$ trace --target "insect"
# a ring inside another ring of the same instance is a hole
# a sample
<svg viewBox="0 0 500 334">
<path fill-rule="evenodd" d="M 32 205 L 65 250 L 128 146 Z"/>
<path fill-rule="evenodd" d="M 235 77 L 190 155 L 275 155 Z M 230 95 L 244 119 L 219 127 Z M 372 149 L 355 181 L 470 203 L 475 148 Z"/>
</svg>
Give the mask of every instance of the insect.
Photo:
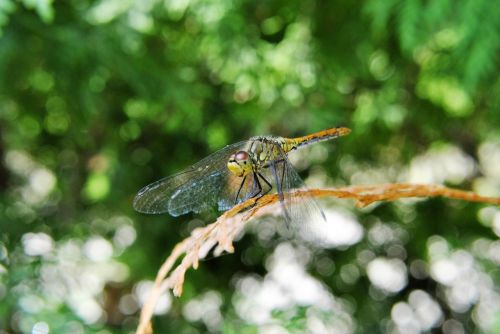
<svg viewBox="0 0 500 334">
<path fill-rule="evenodd" d="M 138 212 L 153 214 L 170 213 L 173 217 L 192 212 L 198 213 L 216 206 L 222 211 L 251 198 L 257 198 L 266 194 L 275 189 L 278 195 L 286 222 L 299 221 L 320 213 L 324 220 L 324 215 L 314 199 L 305 192 L 294 192 L 293 189 L 304 188 L 304 183 L 293 167 L 288 158 L 288 153 L 304 146 L 349 134 L 351 130 L 344 127 L 338 127 L 321 131 L 297 138 L 288 138 L 273 136 L 259 136 L 229 145 L 217 151 L 195 164 L 178 173 L 155 182 L 142 188 L 134 198 L 133 206 Z"/>
</svg>

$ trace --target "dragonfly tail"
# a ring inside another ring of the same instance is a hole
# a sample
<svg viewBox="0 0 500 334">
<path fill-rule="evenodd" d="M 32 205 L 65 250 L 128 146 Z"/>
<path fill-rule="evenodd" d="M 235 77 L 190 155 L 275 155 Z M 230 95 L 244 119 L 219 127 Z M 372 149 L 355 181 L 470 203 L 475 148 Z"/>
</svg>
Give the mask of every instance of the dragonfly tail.
<svg viewBox="0 0 500 334">
<path fill-rule="evenodd" d="M 289 139 L 292 143 L 292 148 L 296 148 L 318 142 L 333 139 L 342 136 L 348 135 L 352 131 L 348 128 L 344 127 L 335 127 L 337 128 L 332 128 L 324 130 L 304 136 L 295 138 Z"/>
</svg>

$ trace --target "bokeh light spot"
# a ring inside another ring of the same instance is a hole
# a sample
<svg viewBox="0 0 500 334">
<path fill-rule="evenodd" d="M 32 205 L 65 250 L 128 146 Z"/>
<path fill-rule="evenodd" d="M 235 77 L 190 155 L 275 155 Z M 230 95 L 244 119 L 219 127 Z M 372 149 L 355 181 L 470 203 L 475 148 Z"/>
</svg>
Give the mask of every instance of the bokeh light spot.
<svg viewBox="0 0 500 334">
<path fill-rule="evenodd" d="M 473 159 L 459 148 L 455 146 L 446 144 L 443 144 L 433 147 L 424 154 L 413 158 L 410 165 L 408 173 L 408 181 L 412 183 L 441 184 L 447 182 L 454 184 L 459 184 L 473 175 L 476 170 L 476 166 Z"/>
<path fill-rule="evenodd" d="M 104 24 L 109 22 L 113 20 L 128 10 L 132 5 L 132 3 L 128 1 L 116 0 L 101 0 L 94 3 L 94 6 L 89 10 L 87 14 L 87 18 L 89 22 L 96 25 L 100 24 Z"/>
<path fill-rule="evenodd" d="M 222 147 L 228 143 L 228 134 L 226 128 L 219 123 L 213 123 L 208 126 L 207 130 L 207 139 L 209 147 L 213 150 L 218 149 Z"/>
<path fill-rule="evenodd" d="M 264 35 L 272 35 L 277 33 L 282 29 L 284 24 L 283 19 L 279 16 L 275 16 L 265 19 L 261 24 L 261 29 Z"/>
<path fill-rule="evenodd" d="M 68 129 L 70 124 L 70 117 L 67 110 L 67 106 L 65 101 L 61 98 L 57 96 L 53 96 L 48 99 L 46 104 L 47 114 L 45 115 L 44 124 L 45 129 L 50 133 L 56 135 L 61 135 L 65 133 Z"/>
<path fill-rule="evenodd" d="M 223 319 L 220 309 L 222 305 L 222 299 L 219 293 L 215 291 L 209 291 L 196 298 L 190 300 L 183 308 L 183 316 L 190 322 L 201 321 L 208 327 L 211 332 L 214 332 L 220 329 Z"/>
<path fill-rule="evenodd" d="M 148 112 L 148 106 L 146 102 L 146 101 L 141 100 L 137 99 L 131 99 L 126 102 L 124 109 L 125 112 L 129 118 L 141 118 L 147 116 Z"/>
<path fill-rule="evenodd" d="M 32 256 L 40 256 L 45 255 L 51 252 L 54 247 L 54 243 L 52 238 L 48 235 L 44 233 L 40 232 L 41 233 L 28 233 L 22 236 L 22 242 L 25 254 Z"/>
<path fill-rule="evenodd" d="M 429 76 L 427 77 L 423 76 L 417 84 L 417 92 L 421 97 L 426 98 L 437 105 L 442 107 L 451 117 L 464 117 L 469 115 L 473 112 L 474 108 L 473 102 L 467 93 L 454 78 Z"/>
<path fill-rule="evenodd" d="M 29 178 L 29 182 L 30 186 L 35 193 L 37 195 L 43 198 L 49 194 L 54 188 L 56 184 L 56 178 L 54 174 L 50 170 L 43 168 L 37 168 L 30 174 Z"/>
<path fill-rule="evenodd" d="M 394 70 L 390 65 L 388 55 L 383 51 L 379 50 L 370 56 L 369 67 L 370 71 L 374 77 L 378 80 L 384 80 L 388 79 L 391 74 Z"/>
<path fill-rule="evenodd" d="M 135 285 L 134 290 L 134 294 L 135 298 L 139 301 L 140 305 L 143 306 L 150 294 L 154 284 L 150 281 L 141 281 Z M 170 310 L 172 301 L 172 297 L 167 293 L 163 293 L 158 299 L 154 309 L 154 314 L 159 315 L 166 314 Z"/>
<path fill-rule="evenodd" d="M 54 79 L 51 73 L 48 72 L 42 69 L 38 69 L 32 73 L 29 79 L 30 84 L 34 89 L 45 93 L 51 91 L 54 86 Z"/>
<path fill-rule="evenodd" d="M 49 325 L 45 322 L 37 322 L 33 327 L 31 333 L 32 334 L 48 334 L 50 331 L 50 329 Z"/>
<path fill-rule="evenodd" d="M 127 141 L 127 140 L 131 141 L 136 139 L 140 136 L 141 132 L 141 130 L 136 121 L 130 120 L 121 126 L 119 132 L 122 139 Z"/>
<path fill-rule="evenodd" d="M 176 21 L 176 20 L 180 20 L 183 16 L 188 6 L 189 6 L 190 0 L 172 0 L 168 1 L 164 1 L 164 4 L 168 12 L 169 18 Z"/>
<path fill-rule="evenodd" d="M 94 172 L 89 175 L 83 189 L 83 193 L 86 198 L 92 201 L 98 201 L 106 198 L 109 193 L 110 189 L 110 182 L 109 178 L 106 174 L 98 172 Z"/>
<path fill-rule="evenodd" d="M 28 116 L 24 116 L 20 121 L 19 126 L 20 124 L 20 131 L 25 135 L 28 137 L 35 137 L 40 133 L 41 129 L 41 127 L 38 121 L 34 117 Z"/>
<path fill-rule="evenodd" d="M 101 237 L 95 236 L 86 241 L 83 247 L 83 251 L 86 256 L 91 260 L 95 262 L 106 262 L 112 257 L 113 253 L 113 248 L 110 242 L 105 239 Z"/>
<path fill-rule="evenodd" d="M 390 259 L 379 257 L 370 262 L 367 267 L 367 273 L 371 283 L 378 288 L 388 293 L 396 293 L 403 289 L 407 284 L 407 269 L 403 261 L 396 259 Z"/>
</svg>

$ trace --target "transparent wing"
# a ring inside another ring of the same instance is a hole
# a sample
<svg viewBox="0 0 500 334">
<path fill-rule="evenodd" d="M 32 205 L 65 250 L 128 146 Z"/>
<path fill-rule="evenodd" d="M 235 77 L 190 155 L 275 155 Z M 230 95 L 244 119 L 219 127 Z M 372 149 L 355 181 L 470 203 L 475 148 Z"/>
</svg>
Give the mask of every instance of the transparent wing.
<svg viewBox="0 0 500 334">
<path fill-rule="evenodd" d="M 174 216 L 182 215 L 191 211 L 200 212 L 224 202 L 224 209 L 230 201 L 229 197 L 233 195 L 233 205 L 236 194 L 233 185 L 244 180 L 231 174 L 227 167 L 227 161 L 232 154 L 244 148 L 248 141 L 242 141 L 225 147 L 203 159 L 190 167 L 178 173 L 155 182 L 141 189 L 134 198 L 133 205 L 134 209 L 142 213 L 159 214 L 168 212 Z M 245 190 L 252 185 L 246 181 Z"/>
<path fill-rule="evenodd" d="M 241 202 L 249 198 L 252 193 L 253 186 L 253 176 L 250 175 L 245 178 L 234 176 L 227 168 L 225 164 L 220 168 L 212 173 L 187 183 L 176 190 L 172 195 L 168 205 L 168 212 L 175 216 L 181 215 L 191 211 L 198 213 L 217 206 L 220 211 L 224 211 Z"/>
<path fill-rule="evenodd" d="M 270 167 L 280 200 L 282 204 L 283 212 L 286 223 L 297 236 L 306 241 L 317 243 L 322 243 L 321 225 L 326 222 L 326 217 L 315 199 L 303 190 L 307 190 L 305 184 L 288 159 L 285 153 L 281 151 L 278 159 L 274 160 Z"/>
<path fill-rule="evenodd" d="M 282 188 L 284 206 L 288 216 L 285 216 L 289 223 L 294 224 L 305 224 L 310 220 L 325 220 L 325 216 L 317 202 L 313 197 L 303 190 L 307 190 L 307 189 L 303 181 L 294 168 L 284 153 L 281 156 L 282 162 L 278 162 L 277 175 Z"/>
</svg>

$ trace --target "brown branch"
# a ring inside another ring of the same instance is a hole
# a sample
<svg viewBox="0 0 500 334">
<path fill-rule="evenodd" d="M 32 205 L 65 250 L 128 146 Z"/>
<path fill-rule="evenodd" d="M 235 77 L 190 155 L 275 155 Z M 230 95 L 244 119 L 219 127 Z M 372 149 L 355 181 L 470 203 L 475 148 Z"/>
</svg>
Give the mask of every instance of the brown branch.
<svg viewBox="0 0 500 334">
<path fill-rule="evenodd" d="M 438 185 L 414 184 L 397 183 L 397 184 L 374 185 L 360 186 L 353 186 L 336 189 L 313 189 L 309 191 L 313 196 L 318 197 L 332 196 L 339 198 L 348 198 L 357 200 L 357 206 L 363 207 L 378 201 L 393 201 L 401 198 L 420 197 L 443 197 L 473 202 L 479 202 L 497 205 L 500 205 L 500 198 L 495 198 L 478 195 L 472 192 L 449 188 Z"/>
<path fill-rule="evenodd" d="M 186 271 L 190 268 L 197 269 L 199 260 L 204 258 L 208 252 L 213 246 L 218 245 L 214 252 L 216 256 L 225 251 L 231 254 L 234 250 L 232 242 L 239 233 L 240 233 L 247 222 L 253 218 L 268 214 L 272 211 L 266 209 L 279 201 L 277 194 L 268 194 L 256 200 L 250 199 L 237 205 L 220 216 L 215 222 L 204 227 L 198 228 L 192 231 L 191 235 L 176 245 L 170 255 L 162 265 L 155 280 L 153 288 L 148 299 L 141 310 L 140 322 L 135 334 L 149 334 L 153 332 L 150 321 L 153 315 L 154 308 L 160 295 L 168 289 L 172 289 L 175 296 L 181 296 Z M 299 192 L 304 192 L 314 197 L 330 197 L 354 199 L 359 207 L 363 207 L 378 201 L 393 201 L 401 198 L 422 197 L 443 197 L 473 202 L 479 202 L 500 205 L 500 198 L 496 198 L 481 196 L 471 192 L 448 188 L 443 186 L 431 185 L 405 184 L 396 184 L 353 186 L 338 188 L 295 190 Z M 174 264 L 184 255 L 179 265 L 173 269 Z"/>
</svg>

